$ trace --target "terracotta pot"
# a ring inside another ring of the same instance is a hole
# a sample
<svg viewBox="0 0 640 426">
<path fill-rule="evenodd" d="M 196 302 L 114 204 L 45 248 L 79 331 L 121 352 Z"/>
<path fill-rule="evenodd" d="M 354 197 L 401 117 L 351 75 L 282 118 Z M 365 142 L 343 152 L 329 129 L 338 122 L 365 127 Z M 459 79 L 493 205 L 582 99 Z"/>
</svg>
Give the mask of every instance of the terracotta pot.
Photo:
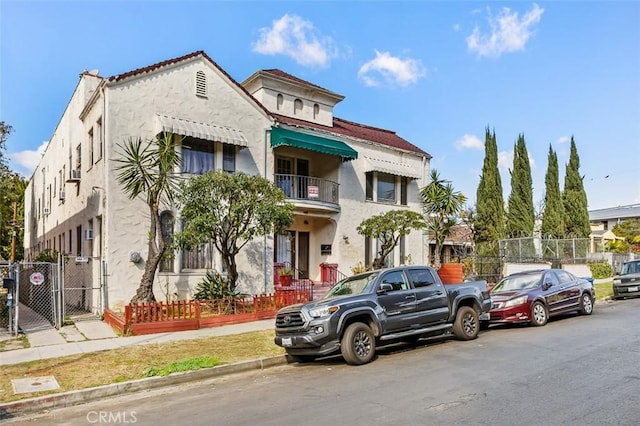
<svg viewBox="0 0 640 426">
<path fill-rule="evenodd" d="M 464 276 L 462 263 L 446 263 L 441 265 L 440 269 L 438 270 L 438 274 L 441 280 L 445 284 L 454 284 L 463 282 Z"/>
<path fill-rule="evenodd" d="M 280 275 L 280 285 L 285 286 L 290 286 L 291 284 L 292 279 L 292 275 Z"/>
</svg>

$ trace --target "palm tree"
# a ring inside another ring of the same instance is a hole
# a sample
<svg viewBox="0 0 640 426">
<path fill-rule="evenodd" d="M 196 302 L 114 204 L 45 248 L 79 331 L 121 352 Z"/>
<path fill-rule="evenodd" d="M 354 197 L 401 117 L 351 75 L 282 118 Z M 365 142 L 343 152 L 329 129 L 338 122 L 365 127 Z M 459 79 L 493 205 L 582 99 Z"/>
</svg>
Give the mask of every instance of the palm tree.
<svg viewBox="0 0 640 426">
<path fill-rule="evenodd" d="M 130 138 L 123 145 L 119 145 L 121 158 L 114 160 L 121 164 L 115 169 L 119 172 L 117 178 L 130 200 L 143 195 L 148 206 L 150 219 L 148 238 L 148 254 L 139 287 L 130 303 L 147 302 L 154 302 L 153 285 L 155 274 L 164 255 L 170 248 L 168 242 L 164 240 L 160 228 L 160 203 L 172 204 L 178 185 L 179 176 L 173 173 L 181 164 L 181 157 L 176 148 L 176 139 L 172 133 L 163 132 L 154 140 L 144 141 L 140 138 Z"/>
<path fill-rule="evenodd" d="M 434 268 L 439 269 L 442 258 L 442 250 L 445 239 L 451 235 L 453 226 L 457 224 L 458 216 L 463 209 L 467 198 L 460 192 L 455 192 L 450 181 L 440 178 L 439 173 L 433 168 L 430 175 L 430 183 L 419 191 L 427 224 L 427 228 L 433 236 L 435 243 L 435 251 Z"/>
</svg>

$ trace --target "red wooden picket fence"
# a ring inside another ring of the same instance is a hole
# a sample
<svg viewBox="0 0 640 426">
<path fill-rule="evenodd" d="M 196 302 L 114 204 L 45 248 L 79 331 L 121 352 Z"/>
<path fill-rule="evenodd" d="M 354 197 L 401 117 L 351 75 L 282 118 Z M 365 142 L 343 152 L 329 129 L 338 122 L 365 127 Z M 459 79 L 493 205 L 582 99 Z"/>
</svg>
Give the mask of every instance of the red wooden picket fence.
<svg viewBox="0 0 640 426">
<path fill-rule="evenodd" d="M 242 298 L 230 298 L 201 301 L 195 300 L 132 304 L 124 305 L 124 317 L 108 309 L 104 310 L 104 319 L 110 326 L 124 334 L 138 335 L 164 332 L 190 330 L 274 318 L 279 308 L 298 303 L 305 303 L 312 299 L 309 291 L 287 291 Z"/>
</svg>

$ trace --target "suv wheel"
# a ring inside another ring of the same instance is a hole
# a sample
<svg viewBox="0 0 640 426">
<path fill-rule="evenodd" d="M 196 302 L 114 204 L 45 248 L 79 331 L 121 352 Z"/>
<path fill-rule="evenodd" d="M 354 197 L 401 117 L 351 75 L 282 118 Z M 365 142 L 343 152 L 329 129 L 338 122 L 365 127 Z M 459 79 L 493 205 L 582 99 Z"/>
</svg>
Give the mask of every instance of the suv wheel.
<svg viewBox="0 0 640 426">
<path fill-rule="evenodd" d="M 375 338 L 369 326 L 361 322 L 357 322 L 349 325 L 346 329 L 341 340 L 341 352 L 343 357 L 348 364 L 355 365 L 360 365 L 370 362 L 373 358 L 375 354 Z"/>
</svg>

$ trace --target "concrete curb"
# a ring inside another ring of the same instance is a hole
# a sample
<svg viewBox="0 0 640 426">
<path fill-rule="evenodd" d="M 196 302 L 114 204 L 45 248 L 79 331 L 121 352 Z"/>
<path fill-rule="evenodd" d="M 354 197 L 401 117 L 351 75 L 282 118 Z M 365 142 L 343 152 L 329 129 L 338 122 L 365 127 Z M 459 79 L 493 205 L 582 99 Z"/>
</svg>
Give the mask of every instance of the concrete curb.
<svg viewBox="0 0 640 426">
<path fill-rule="evenodd" d="M 84 389 L 65 392 L 0 404 L 0 421 L 53 408 L 62 408 L 89 402 L 99 399 L 119 395 L 126 393 L 131 393 L 202 380 L 254 370 L 261 370 L 275 366 L 284 365 L 288 363 L 285 355 L 246 361 L 187 372 L 175 373 L 162 377 L 154 377 Z"/>
</svg>

